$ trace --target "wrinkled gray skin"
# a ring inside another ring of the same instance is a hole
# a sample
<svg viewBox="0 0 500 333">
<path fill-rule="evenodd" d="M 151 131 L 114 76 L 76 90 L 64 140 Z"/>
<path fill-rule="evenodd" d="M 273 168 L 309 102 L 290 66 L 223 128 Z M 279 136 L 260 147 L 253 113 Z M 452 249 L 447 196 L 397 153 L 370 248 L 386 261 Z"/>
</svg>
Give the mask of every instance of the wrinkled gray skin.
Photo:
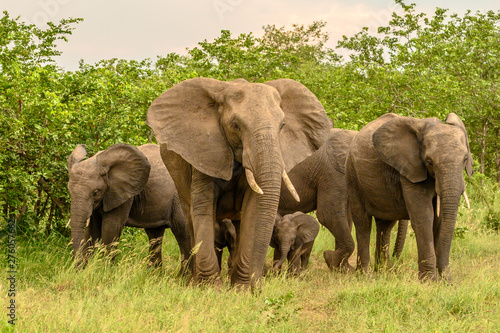
<svg viewBox="0 0 500 333">
<path fill-rule="evenodd" d="M 270 246 L 274 248 L 274 255 L 273 270 L 276 271 L 280 270 L 282 265 L 287 258 L 289 265 L 288 271 L 295 275 L 299 275 L 301 271 L 306 269 L 315 239 L 319 231 L 319 226 L 318 222 L 313 216 L 305 214 L 301 212 L 296 212 L 292 214 L 288 214 L 282 217 L 277 213 L 273 234 L 271 239 Z"/>
<path fill-rule="evenodd" d="M 457 215 L 460 198 L 465 189 L 463 174 L 464 167 L 469 177 L 472 172 L 472 161 L 465 127 L 457 115 L 450 113 L 443 124 L 438 118 L 419 119 L 399 116 L 395 114 L 387 114 L 369 123 L 356 135 L 351 144 L 346 163 L 346 172 L 348 187 L 348 197 L 356 232 L 358 248 L 358 268 L 368 270 L 370 261 L 369 246 L 371 220 L 374 216 L 382 234 L 386 234 L 392 221 L 409 218 L 416 237 L 418 251 L 419 279 L 435 279 L 439 276 L 449 280 L 449 256 Z M 437 217 L 437 195 L 441 198 L 440 215 Z"/>
<path fill-rule="evenodd" d="M 291 214 L 298 211 L 308 213 L 316 210 L 318 221 L 328 229 L 335 238 L 335 251 L 328 250 L 324 252 L 325 261 L 330 269 L 353 270 L 348 261 L 354 250 L 354 242 L 351 232 L 352 221 L 347 211 L 347 187 L 345 175 L 345 162 L 351 141 L 358 132 L 334 128 L 330 132 L 329 138 L 322 147 L 294 167 L 288 174 L 300 197 L 300 202 L 295 201 L 288 191 L 282 191 L 278 211 L 280 215 Z M 377 259 L 389 257 L 390 229 L 384 236 L 378 235 L 377 239 L 381 242 L 377 244 Z M 403 248 L 408 222 L 404 221 L 399 224 L 397 241 L 394 250 L 394 257 L 398 258 Z M 390 260 L 386 261 L 390 265 Z"/>
<path fill-rule="evenodd" d="M 297 211 L 307 213 L 315 210 L 318 221 L 328 229 L 335 238 L 335 251 L 325 251 L 324 256 L 329 269 L 339 268 L 347 270 L 353 269 L 347 262 L 354 250 L 354 242 L 351 232 L 351 224 L 347 210 L 347 190 L 345 176 L 345 162 L 350 143 L 357 132 L 348 130 L 336 129 L 331 129 L 328 139 L 323 146 L 303 161 L 295 166 L 288 174 L 300 197 L 300 202 L 296 202 L 288 191 L 282 191 L 278 211 L 280 215 L 291 214 Z"/>
<path fill-rule="evenodd" d="M 117 144 L 87 159 L 84 145 L 77 146 L 68 159 L 67 164 L 69 175 L 68 187 L 71 197 L 71 209 L 70 213 L 73 253 L 77 265 L 84 264 L 96 241 L 101 240 L 102 244 L 107 246 L 118 241 L 124 226 L 144 228 L 150 241 L 150 266 L 160 266 L 162 258 L 161 252 L 162 240 L 165 228 L 170 227 L 180 247 L 182 261 L 188 260 L 190 248 L 190 238 L 186 233 L 186 224 L 174 184 L 161 159 L 158 146 L 151 144 L 136 147 L 125 144 Z M 91 221 L 86 229 L 85 225 L 88 217 Z"/>
<path fill-rule="evenodd" d="M 214 247 L 214 224 L 216 219 L 240 220 L 238 247 L 232 262 L 231 283 L 241 289 L 254 288 L 260 281 L 278 207 L 283 171 L 287 171 L 320 147 L 327 138 L 331 123 L 319 101 L 305 86 L 293 80 L 283 79 L 260 83 L 250 83 L 241 79 L 229 82 L 206 78 L 196 78 L 181 82 L 168 90 L 155 100 L 148 110 L 147 121 L 161 146 L 161 155 L 176 185 L 184 212 L 188 220 L 192 237 L 192 243 L 200 246 L 193 258 L 192 270 L 194 283 L 210 280 L 220 283 L 220 271 Z M 253 177 L 258 187 L 251 187 Z"/>
<path fill-rule="evenodd" d="M 221 220 L 217 220 L 215 224 L 214 236 L 215 238 L 215 246 L 219 268 L 221 269 L 223 249 L 227 247 L 229 252 L 228 263 L 228 268 L 231 269 L 232 265 L 231 261 L 234 256 L 236 251 L 237 235 L 236 228 L 232 221 L 228 219 Z"/>
</svg>

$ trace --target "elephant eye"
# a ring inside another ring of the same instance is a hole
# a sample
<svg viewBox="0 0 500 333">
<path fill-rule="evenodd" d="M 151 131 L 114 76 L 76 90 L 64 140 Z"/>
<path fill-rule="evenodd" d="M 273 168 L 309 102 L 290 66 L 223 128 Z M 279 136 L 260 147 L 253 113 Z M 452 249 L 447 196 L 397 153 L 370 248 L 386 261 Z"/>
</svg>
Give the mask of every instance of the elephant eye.
<svg viewBox="0 0 500 333">
<path fill-rule="evenodd" d="M 100 190 L 95 190 L 92 195 L 94 196 L 92 197 L 96 197 L 100 192 Z"/>
<path fill-rule="evenodd" d="M 280 126 L 280 130 L 282 130 L 285 125 L 285 124 L 283 121 Z"/>
<path fill-rule="evenodd" d="M 464 162 L 465 164 L 468 160 L 468 156 L 466 154 L 464 157 Z"/>
<path fill-rule="evenodd" d="M 430 166 L 434 165 L 433 164 L 431 159 L 429 158 L 426 159 L 426 164 Z"/>
<path fill-rule="evenodd" d="M 238 130 L 239 132 L 240 128 L 237 122 L 235 121 L 234 120 L 231 124 L 231 126 L 234 130 Z"/>
</svg>

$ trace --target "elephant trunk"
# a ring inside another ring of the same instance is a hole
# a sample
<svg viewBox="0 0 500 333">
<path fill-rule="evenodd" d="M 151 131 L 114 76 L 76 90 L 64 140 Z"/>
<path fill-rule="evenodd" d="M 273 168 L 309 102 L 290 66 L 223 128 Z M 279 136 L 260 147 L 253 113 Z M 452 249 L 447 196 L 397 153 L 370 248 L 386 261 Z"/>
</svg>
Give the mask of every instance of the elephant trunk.
<svg viewBox="0 0 500 333">
<path fill-rule="evenodd" d="M 440 208 L 439 227 L 435 236 L 437 268 L 440 276 L 447 278 L 449 277 L 447 272 L 452 239 L 454 233 L 457 216 L 460 199 L 463 191 L 463 186 L 455 180 L 450 179 L 440 182 Z M 460 177 L 462 177 L 462 170 L 460 170 Z M 461 178 L 462 184 L 463 182 L 463 178 Z"/>
<path fill-rule="evenodd" d="M 243 165 L 246 169 L 250 169 L 255 177 L 255 180 L 263 194 L 259 194 L 252 191 L 245 196 L 244 210 L 242 212 L 241 237 L 239 243 L 237 256 L 239 261 L 240 271 L 233 271 L 232 278 L 232 284 L 249 284 L 254 289 L 261 278 L 266 256 L 273 230 L 280 197 L 283 163 L 278 138 L 274 135 L 267 133 L 253 136 L 243 152 Z"/>
<path fill-rule="evenodd" d="M 398 223 L 398 228 L 396 240 L 394 247 L 393 256 L 394 258 L 398 258 L 400 257 L 403 250 L 406 237 L 409 223 L 408 224 L 408 220 L 399 220 Z"/>
<path fill-rule="evenodd" d="M 276 213 L 278 209 L 280 195 L 281 177 L 281 170 L 277 170 L 279 172 L 273 171 L 259 174 L 262 179 L 268 178 L 269 179 L 260 181 L 263 190 L 265 194 L 258 196 L 257 201 L 256 215 L 257 215 L 255 226 L 253 251 L 252 251 L 254 259 L 250 267 L 250 275 L 254 274 L 257 279 L 261 276 L 265 261 L 266 256 L 274 226 Z M 280 164 L 273 167 L 281 169 Z"/>
<path fill-rule="evenodd" d="M 72 200 L 70 212 L 71 230 L 72 243 L 73 257 L 78 263 L 82 259 L 78 257 L 82 254 L 82 244 L 84 249 L 86 245 L 81 243 L 84 239 L 84 229 L 89 218 L 90 218 L 92 211 L 92 205 L 90 204 L 83 203 L 79 201 Z"/>
<path fill-rule="evenodd" d="M 286 241 L 279 246 L 279 250 L 280 256 L 279 260 L 275 263 L 273 268 L 275 272 L 276 271 L 279 270 L 286 259 L 291 246 L 290 242 L 286 242 Z"/>
</svg>

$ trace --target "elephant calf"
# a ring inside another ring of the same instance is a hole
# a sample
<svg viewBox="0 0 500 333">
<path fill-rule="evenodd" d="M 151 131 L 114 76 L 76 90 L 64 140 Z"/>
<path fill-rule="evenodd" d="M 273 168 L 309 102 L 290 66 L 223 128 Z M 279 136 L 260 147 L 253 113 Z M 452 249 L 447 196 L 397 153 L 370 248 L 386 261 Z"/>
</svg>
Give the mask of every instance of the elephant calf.
<svg viewBox="0 0 500 333">
<path fill-rule="evenodd" d="M 306 269 L 315 239 L 319 231 L 319 226 L 318 222 L 313 216 L 305 214 L 301 212 L 294 212 L 296 213 L 286 215 L 282 217 L 277 214 L 270 245 L 274 248 L 274 259 L 273 270 L 278 271 L 281 267 L 284 261 L 288 258 L 289 266 L 289 271 L 296 275 L 300 274 L 302 270 Z"/>
<path fill-rule="evenodd" d="M 96 241 L 100 239 L 103 245 L 110 245 L 119 239 L 124 226 L 144 228 L 150 241 L 150 266 L 161 266 L 161 247 L 165 228 L 170 227 L 179 245 L 182 261 L 187 260 L 191 249 L 189 236 L 186 230 L 186 223 L 174 184 L 160 156 L 159 147 L 152 144 L 136 147 L 126 144 L 116 144 L 88 159 L 84 145 L 78 145 L 66 161 L 69 175 L 68 189 L 71 197 L 71 207 L 70 214 L 73 254 L 78 266 L 84 264 Z"/>
<path fill-rule="evenodd" d="M 228 266 L 230 269 L 232 265 L 231 262 L 236 252 L 236 242 L 237 238 L 235 225 L 233 223 L 230 219 L 223 219 L 221 220 L 217 220 L 215 224 L 215 230 L 214 232 L 216 253 L 220 270 L 221 267 L 223 250 L 226 246 L 229 249 Z"/>
</svg>

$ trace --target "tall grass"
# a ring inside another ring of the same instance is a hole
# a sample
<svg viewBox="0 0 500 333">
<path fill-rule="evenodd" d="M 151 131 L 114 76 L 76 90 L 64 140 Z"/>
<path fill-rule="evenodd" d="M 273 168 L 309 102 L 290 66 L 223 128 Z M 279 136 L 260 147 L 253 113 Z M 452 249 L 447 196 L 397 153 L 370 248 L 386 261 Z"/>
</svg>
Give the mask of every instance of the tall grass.
<svg viewBox="0 0 500 333">
<path fill-rule="evenodd" d="M 417 251 L 414 235 L 410 230 L 403 254 L 391 270 L 384 269 L 368 274 L 351 273 L 345 274 L 329 271 L 322 256 L 324 250 L 333 248 L 333 237 L 322 227 L 315 243 L 308 269 L 297 279 L 282 274 L 264 277 L 261 293 L 254 294 L 234 291 L 230 287 L 226 266 L 222 269 L 222 288 L 211 286 L 194 286 L 178 275 L 180 254 L 172 234 L 168 230 L 163 248 L 164 267 L 154 270 L 147 268 L 148 242 L 143 230 L 127 229 L 122 237 L 116 262 L 112 264 L 103 256 L 95 255 L 83 271 L 74 271 L 67 238 L 54 234 L 46 238 L 32 238 L 19 234 L 17 246 L 17 258 L 19 259 L 16 332 L 464 332 L 500 332 L 500 236 L 482 223 L 487 213 L 476 199 L 472 210 L 461 207 L 457 227 L 462 229 L 452 242 L 451 264 L 452 284 L 419 282 L 417 276 Z M 14 330 L 4 317 L 0 326 L 4 332 Z M 470 197 L 475 198 L 477 194 L 470 190 Z M 6 294 L 5 286 L 2 282 L 2 294 Z M 267 260 L 271 263 L 271 252 Z"/>
</svg>

